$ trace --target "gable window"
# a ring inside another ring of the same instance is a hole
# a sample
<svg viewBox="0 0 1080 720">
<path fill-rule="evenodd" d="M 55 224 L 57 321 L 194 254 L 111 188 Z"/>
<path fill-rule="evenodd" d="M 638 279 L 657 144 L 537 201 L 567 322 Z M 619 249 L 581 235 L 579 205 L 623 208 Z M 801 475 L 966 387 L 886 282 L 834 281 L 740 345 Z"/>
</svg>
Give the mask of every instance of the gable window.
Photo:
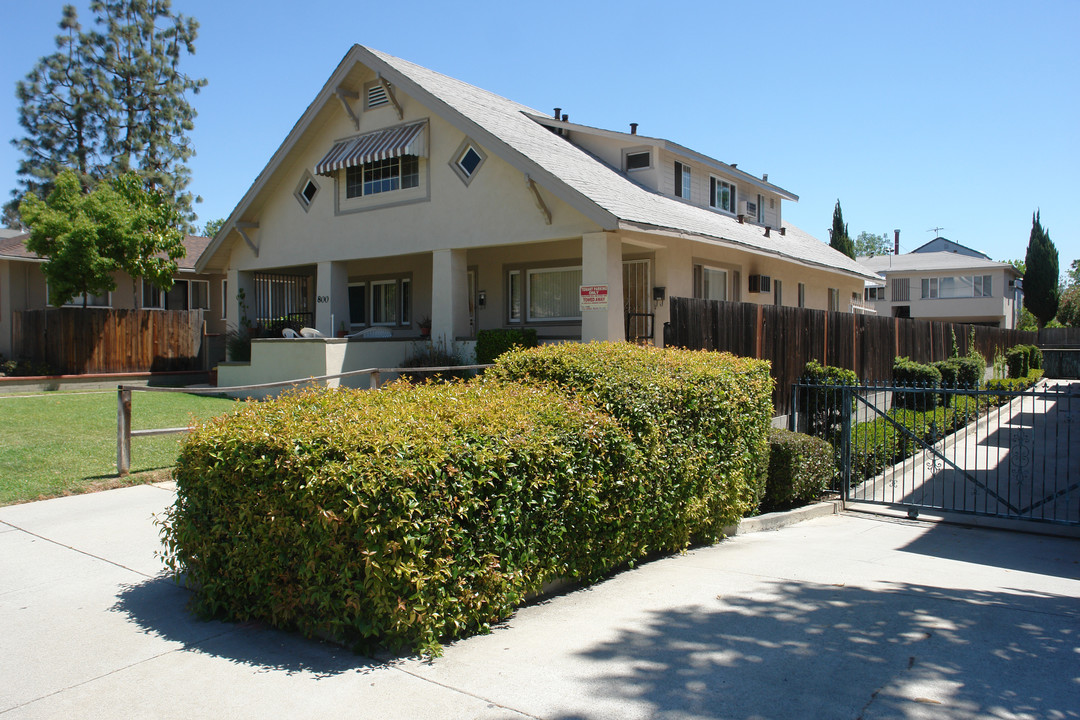
<svg viewBox="0 0 1080 720">
<path fill-rule="evenodd" d="M 403 189 L 419 187 L 419 165 L 417 156 L 405 156 L 378 161 L 350 167 L 346 169 L 346 198 L 353 198 L 366 196 Z"/>
<path fill-rule="evenodd" d="M 706 265 L 696 264 L 694 268 L 694 297 L 700 299 L 726 301 L 728 297 L 729 274 L 727 270 L 711 267 Z"/>
<path fill-rule="evenodd" d="M 513 270 L 508 273 L 508 321 L 516 323 L 524 322 L 552 322 L 581 321 L 580 292 L 582 273 L 580 265 L 548 268 L 529 268 L 522 270 Z"/>
<path fill-rule="evenodd" d="M 305 171 L 294 191 L 294 196 L 305 211 L 306 212 L 310 207 L 320 188 L 310 173 Z"/>
<path fill-rule="evenodd" d="M 451 159 L 450 167 L 466 185 L 469 185 L 482 166 L 486 159 L 486 154 L 477 144 L 466 138 L 458 147 Z"/>
<path fill-rule="evenodd" d="M 715 208 L 731 213 L 736 213 L 737 190 L 735 184 L 712 177 L 710 180 L 710 205 Z"/>
<path fill-rule="evenodd" d="M 675 160 L 674 167 L 675 196 L 688 200 L 690 199 L 691 175 L 690 167 Z"/>
<path fill-rule="evenodd" d="M 639 152 L 628 152 L 625 156 L 625 169 L 629 171 L 641 169 L 647 169 L 651 167 L 651 153 L 648 151 L 643 151 Z"/>
<path fill-rule="evenodd" d="M 458 160 L 458 164 L 467 176 L 471 176 L 482 161 L 482 159 L 475 149 L 470 145 L 465 152 Z"/>
</svg>

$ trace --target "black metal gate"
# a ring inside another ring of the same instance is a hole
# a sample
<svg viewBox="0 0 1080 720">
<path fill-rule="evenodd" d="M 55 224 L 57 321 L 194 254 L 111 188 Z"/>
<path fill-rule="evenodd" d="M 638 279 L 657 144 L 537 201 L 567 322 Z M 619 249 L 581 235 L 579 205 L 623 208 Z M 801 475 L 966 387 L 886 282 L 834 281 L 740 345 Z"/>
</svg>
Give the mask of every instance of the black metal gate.
<svg viewBox="0 0 1080 720">
<path fill-rule="evenodd" d="M 1080 525 L 1080 383 L 1046 381 L 1038 387 L 1024 392 L 885 385 L 834 386 L 795 384 L 792 422 L 796 429 L 830 439 L 837 453 L 837 489 L 846 501 L 906 508 L 912 513 L 922 509 L 1074 525 Z"/>
</svg>

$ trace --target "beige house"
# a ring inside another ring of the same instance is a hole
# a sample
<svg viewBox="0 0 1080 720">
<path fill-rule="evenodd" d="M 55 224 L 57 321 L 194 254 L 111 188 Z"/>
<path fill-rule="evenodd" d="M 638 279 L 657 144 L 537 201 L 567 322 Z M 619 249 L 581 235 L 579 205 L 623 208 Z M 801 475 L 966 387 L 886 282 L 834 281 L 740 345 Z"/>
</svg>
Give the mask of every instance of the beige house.
<svg viewBox="0 0 1080 720">
<path fill-rule="evenodd" d="M 783 204 L 798 197 L 760 177 L 663 139 L 578 125 L 559 112 L 554 117 L 373 49 L 352 47 L 197 262 L 197 271 L 227 274 L 229 324 L 237 327 L 241 319 L 268 326 L 286 317 L 319 330 L 327 339 L 254 341 L 251 363 L 221 366 L 219 384 L 241 384 L 399 364 L 412 351 L 427 320 L 434 340 L 467 345 L 482 328 L 534 327 L 542 340 L 635 340 L 661 344 L 670 296 L 685 296 L 846 310 L 862 298 L 864 282 L 881 278 L 783 219 Z"/>
<path fill-rule="evenodd" d="M 224 276 L 211 273 L 201 274 L 195 271 L 196 259 L 209 243 L 209 237 L 186 236 L 183 241 L 187 257 L 178 260 L 178 270 L 172 290 L 164 292 L 141 280 L 133 281 L 128 275 L 117 273 L 114 278 L 117 289 L 104 295 L 86 297 L 86 307 L 122 309 L 204 310 L 206 332 L 211 334 L 224 333 L 225 325 L 223 302 Z M 0 232 L 0 355 L 13 357 L 13 312 L 49 308 L 47 281 L 40 268 L 46 261 L 26 248 L 28 233 L 5 230 Z M 69 300 L 67 307 L 84 307 L 82 296 Z"/>
<path fill-rule="evenodd" d="M 1011 329 L 1016 327 L 1022 305 L 1022 285 L 1019 272 L 1009 264 L 992 261 L 986 255 L 943 238 L 936 239 L 910 253 L 858 258 L 861 264 L 886 278 L 885 283 L 865 288 L 866 303 L 874 306 L 879 315 L 976 324 Z"/>
</svg>

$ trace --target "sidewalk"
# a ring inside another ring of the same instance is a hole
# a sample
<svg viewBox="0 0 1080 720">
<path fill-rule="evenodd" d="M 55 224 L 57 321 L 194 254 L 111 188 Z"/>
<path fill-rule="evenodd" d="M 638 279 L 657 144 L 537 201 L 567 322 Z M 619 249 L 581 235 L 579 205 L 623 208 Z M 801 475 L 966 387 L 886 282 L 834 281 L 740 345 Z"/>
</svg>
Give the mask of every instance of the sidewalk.
<svg viewBox="0 0 1080 720">
<path fill-rule="evenodd" d="M 443 657 L 427 662 L 414 658 L 376 660 L 264 626 L 200 621 L 184 611 L 188 593 L 160 575 L 157 532 L 150 519 L 173 499 L 167 486 L 141 486 L 0 509 L 0 718 L 265 718 L 729 718 L 1080 718 L 1080 541 L 850 514 L 819 518 L 771 532 L 754 533 L 645 565 L 599 584 L 526 607 L 493 633 L 449 644 Z"/>
</svg>

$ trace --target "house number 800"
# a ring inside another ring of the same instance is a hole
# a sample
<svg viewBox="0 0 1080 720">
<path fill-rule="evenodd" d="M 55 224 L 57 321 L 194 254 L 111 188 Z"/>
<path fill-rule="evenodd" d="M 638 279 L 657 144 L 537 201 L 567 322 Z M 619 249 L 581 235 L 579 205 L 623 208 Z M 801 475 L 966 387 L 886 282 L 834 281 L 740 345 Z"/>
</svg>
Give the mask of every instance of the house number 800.
<svg viewBox="0 0 1080 720">
<path fill-rule="evenodd" d="M 330 301 L 330 296 L 326 296 L 320 295 L 321 296 L 317 296 L 317 303 L 329 303 Z"/>
</svg>

